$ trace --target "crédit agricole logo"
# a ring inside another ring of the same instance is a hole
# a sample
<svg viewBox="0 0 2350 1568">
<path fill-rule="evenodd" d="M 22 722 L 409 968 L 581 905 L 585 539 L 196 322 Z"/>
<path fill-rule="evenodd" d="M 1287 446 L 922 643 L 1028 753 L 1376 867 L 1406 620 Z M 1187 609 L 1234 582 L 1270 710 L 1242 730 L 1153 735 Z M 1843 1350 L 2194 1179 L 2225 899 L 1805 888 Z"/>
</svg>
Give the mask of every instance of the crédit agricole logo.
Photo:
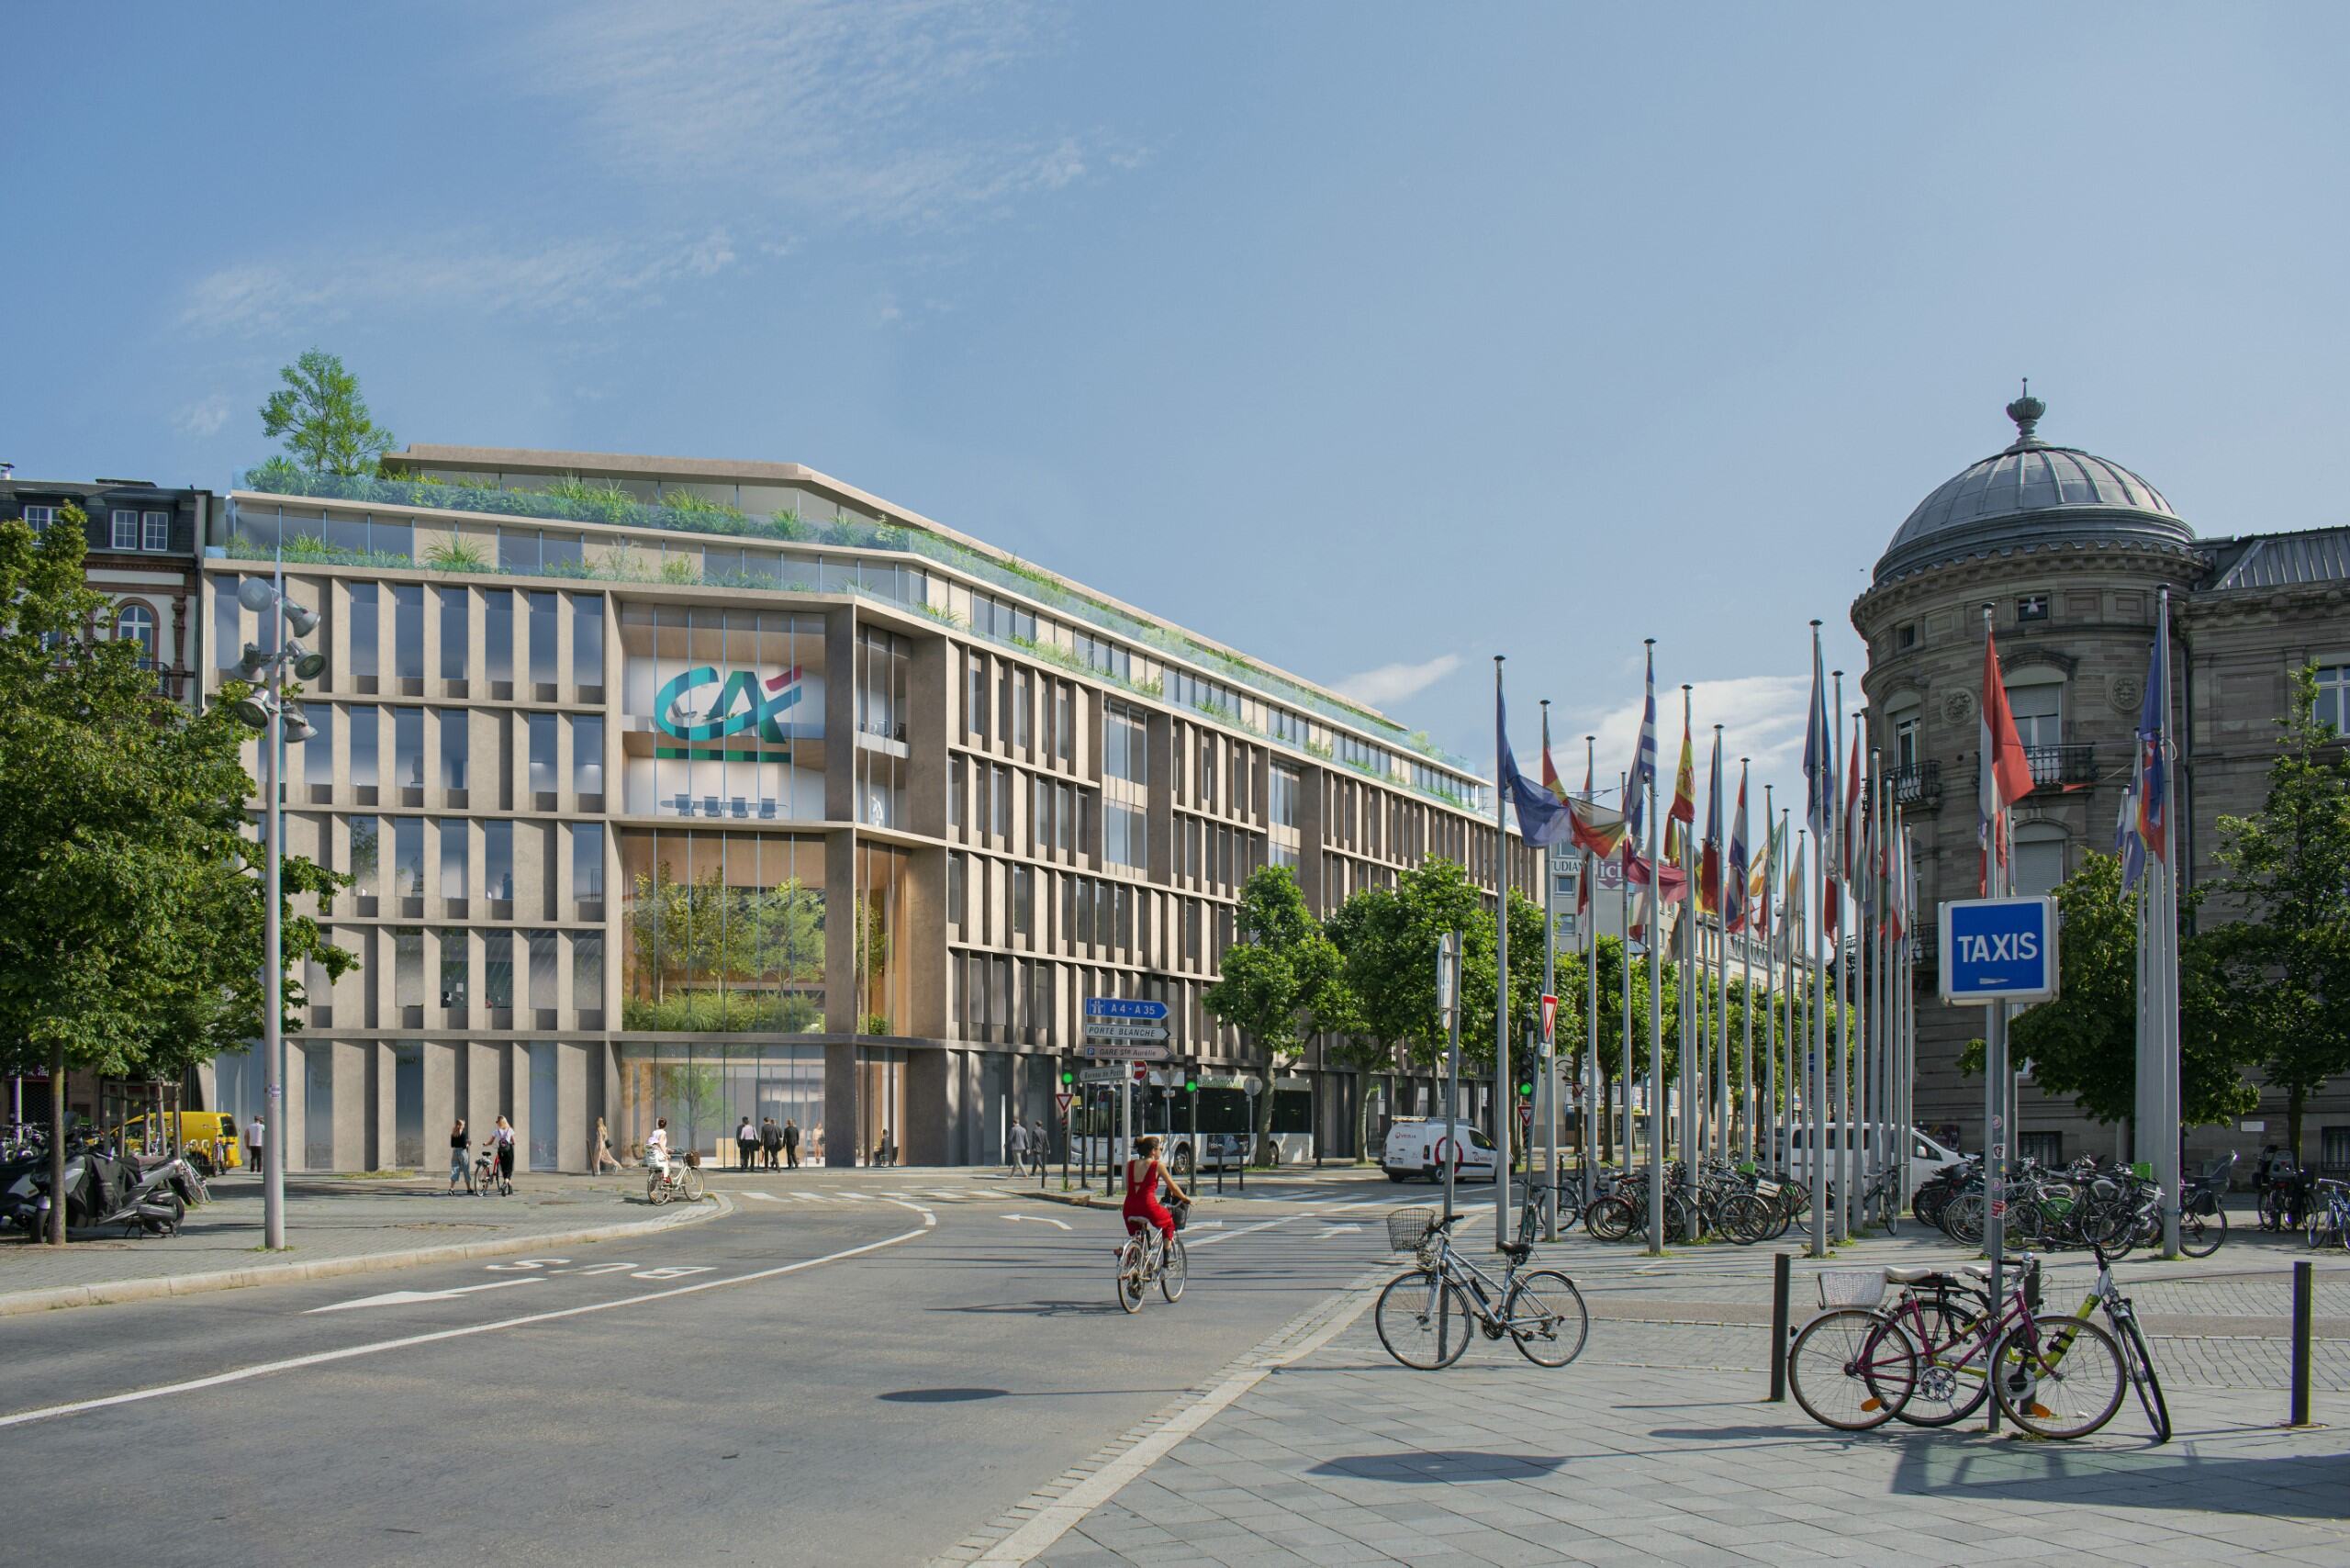
<svg viewBox="0 0 2350 1568">
<path fill-rule="evenodd" d="M 756 741 L 788 746 L 791 736 L 783 716 L 800 701 L 802 667 L 797 666 L 767 678 L 740 668 L 729 673 L 722 685 L 715 666 L 691 667 L 666 681 L 655 698 L 655 726 L 664 734 L 682 742 L 719 742 L 748 733 Z M 789 752 L 659 748 L 655 756 L 669 757 L 724 756 L 736 760 L 789 760 Z M 716 697 L 706 707 L 694 699 L 715 685 Z"/>
</svg>

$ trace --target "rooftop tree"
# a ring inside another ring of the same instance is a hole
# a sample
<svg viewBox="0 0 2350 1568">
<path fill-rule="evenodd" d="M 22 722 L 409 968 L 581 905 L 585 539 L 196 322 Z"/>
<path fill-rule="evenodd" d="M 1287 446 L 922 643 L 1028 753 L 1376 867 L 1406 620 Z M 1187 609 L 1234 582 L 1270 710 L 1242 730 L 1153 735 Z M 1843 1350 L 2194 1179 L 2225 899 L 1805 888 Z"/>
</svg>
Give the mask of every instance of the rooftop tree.
<svg viewBox="0 0 2350 1568">
<path fill-rule="evenodd" d="M 280 371 L 281 387 L 270 396 L 260 410 L 265 436 L 283 439 L 286 454 L 298 467 L 315 474 L 375 476 L 384 455 L 396 442 L 392 432 L 375 424 L 356 378 L 337 356 L 314 348 Z"/>
</svg>

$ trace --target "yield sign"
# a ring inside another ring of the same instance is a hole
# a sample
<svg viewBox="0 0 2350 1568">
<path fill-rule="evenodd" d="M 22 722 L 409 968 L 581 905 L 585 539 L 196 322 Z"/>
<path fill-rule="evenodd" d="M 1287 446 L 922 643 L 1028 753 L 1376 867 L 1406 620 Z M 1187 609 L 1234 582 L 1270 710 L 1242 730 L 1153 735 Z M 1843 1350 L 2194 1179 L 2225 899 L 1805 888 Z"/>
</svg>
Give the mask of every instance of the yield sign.
<svg viewBox="0 0 2350 1568">
<path fill-rule="evenodd" d="M 1544 993 L 1540 1000 L 1541 1041 L 1547 1047 L 1553 1042 L 1555 1036 L 1555 1026 L 1559 999 L 1555 994 Z"/>
<path fill-rule="evenodd" d="M 1071 1093 L 1065 1092 L 1057 1092 L 1054 1096 L 1058 1113 L 1066 1119 L 1073 1097 Z"/>
</svg>

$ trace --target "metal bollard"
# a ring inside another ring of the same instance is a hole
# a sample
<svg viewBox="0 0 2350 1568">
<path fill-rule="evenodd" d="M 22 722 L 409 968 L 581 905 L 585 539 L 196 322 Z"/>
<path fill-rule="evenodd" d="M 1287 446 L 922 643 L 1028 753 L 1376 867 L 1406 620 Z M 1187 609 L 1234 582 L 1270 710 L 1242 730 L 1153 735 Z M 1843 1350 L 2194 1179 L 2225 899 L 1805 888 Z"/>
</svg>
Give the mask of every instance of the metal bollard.
<svg viewBox="0 0 2350 1568">
<path fill-rule="evenodd" d="M 1787 1358 L 1791 1313 L 1790 1306 L 1792 1254 L 1783 1249 L 1774 1255 L 1774 1267 L 1771 1377 L 1769 1402 L 1784 1402 L 1786 1395 Z"/>
<path fill-rule="evenodd" d="M 2291 1343 L 2290 1399 L 2289 1425 L 2298 1428 L 2311 1425 L 2311 1350 L 2313 1299 L 2313 1264 L 2306 1260 L 2294 1262 Z"/>
</svg>

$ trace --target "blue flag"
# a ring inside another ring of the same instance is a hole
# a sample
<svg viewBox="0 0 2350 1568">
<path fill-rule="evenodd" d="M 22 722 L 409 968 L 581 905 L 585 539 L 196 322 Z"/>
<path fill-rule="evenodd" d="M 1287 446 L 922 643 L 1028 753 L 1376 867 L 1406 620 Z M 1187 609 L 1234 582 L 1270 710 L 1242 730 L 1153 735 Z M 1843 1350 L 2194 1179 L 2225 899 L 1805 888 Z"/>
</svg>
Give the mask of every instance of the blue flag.
<svg viewBox="0 0 2350 1568">
<path fill-rule="evenodd" d="M 1814 627 L 1814 663 L 1809 718 L 1807 732 L 1803 769 L 1807 783 L 1807 819 L 1816 841 L 1826 846 L 1835 812 L 1836 763 L 1829 723 L 1819 632 Z"/>
<path fill-rule="evenodd" d="M 1507 735 L 1505 704 L 1497 676 L 1496 689 L 1497 764 L 1500 783 L 1513 808 L 1523 841 L 1531 847 L 1546 847 L 1566 834 L 1571 818 L 1562 800 L 1537 781 L 1528 779 L 1518 770 Z"/>
<path fill-rule="evenodd" d="M 1633 767 L 1627 779 L 1623 814 L 1628 825 L 1627 855 L 1637 855 L 1643 836 L 1647 799 L 1657 772 L 1656 711 L 1652 646 L 1647 654 L 1646 694 L 1643 719 L 1637 744 Z"/>
</svg>

